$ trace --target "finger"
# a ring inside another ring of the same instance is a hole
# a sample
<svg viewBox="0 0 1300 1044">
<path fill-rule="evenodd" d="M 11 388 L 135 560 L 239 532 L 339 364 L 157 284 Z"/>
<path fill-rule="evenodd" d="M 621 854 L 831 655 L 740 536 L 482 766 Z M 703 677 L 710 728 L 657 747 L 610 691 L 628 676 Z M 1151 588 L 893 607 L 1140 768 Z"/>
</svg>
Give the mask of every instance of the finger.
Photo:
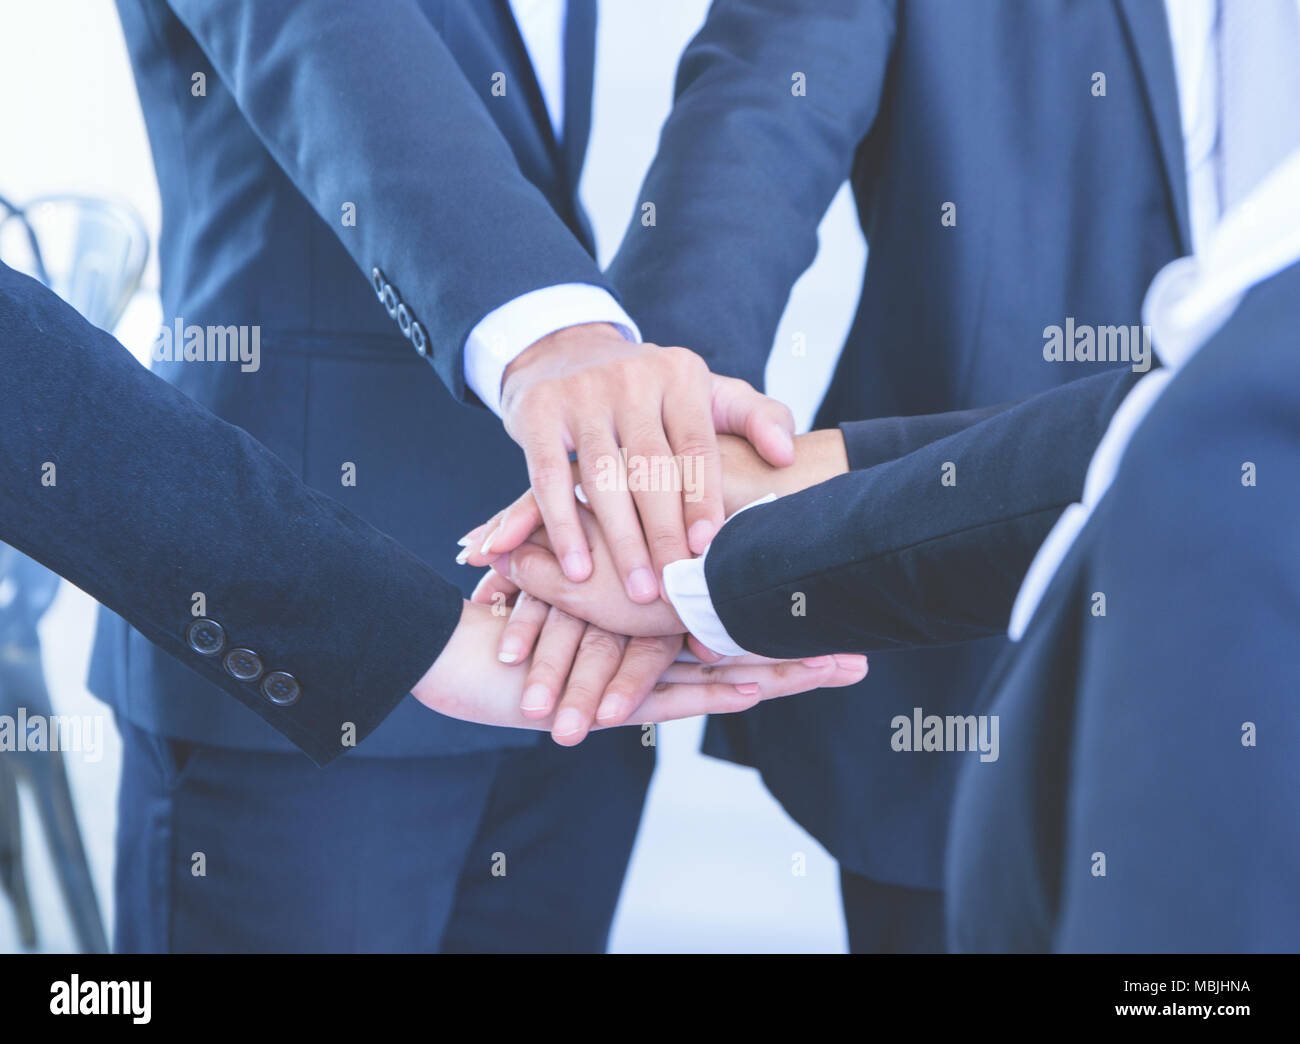
<svg viewBox="0 0 1300 1044">
<path fill-rule="evenodd" d="M 715 652 L 707 647 L 692 634 L 688 634 L 686 638 L 686 645 L 690 652 L 700 661 L 706 663 L 715 663 L 724 658 L 722 654 Z"/>
<path fill-rule="evenodd" d="M 471 596 L 470 601 L 499 608 L 499 613 L 504 613 L 505 609 L 515 601 L 519 588 L 507 577 L 493 570 L 489 569 L 479 581 Z"/>
<path fill-rule="evenodd" d="M 859 656 L 846 657 L 842 666 L 834 656 L 820 666 L 810 667 L 799 661 L 786 661 L 773 664 L 751 664 L 737 663 L 718 665 L 674 663 L 664 673 L 662 680 L 666 683 L 720 682 L 727 684 L 758 684 L 763 699 L 785 696 L 818 688 L 842 687 L 862 680 L 867 672 L 866 658 Z"/>
<path fill-rule="evenodd" d="M 725 519 L 721 464 L 712 409 L 712 376 L 702 361 L 691 366 L 679 386 L 674 388 L 663 410 L 664 427 L 673 453 L 678 458 L 682 477 L 682 516 L 690 550 L 697 555 L 704 552 Z"/>
<path fill-rule="evenodd" d="M 577 452 L 583 490 L 591 509 L 601 526 L 605 541 L 628 596 L 634 602 L 645 605 L 659 596 L 659 585 L 642 533 L 641 525 L 633 499 L 626 487 L 622 462 L 614 431 L 601 420 L 594 420 L 584 425 L 577 438 Z"/>
<path fill-rule="evenodd" d="M 516 600 L 509 620 L 502 634 L 498 647 L 498 661 L 507 664 L 520 663 L 530 655 L 551 607 L 545 603 L 522 591 Z"/>
<path fill-rule="evenodd" d="M 550 714 L 562 690 L 587 625 L 583 622 L 553 607 L 549 611 L 540 633 L 526 677 L 520 703 L 521 712 L 530 719 L 544 718 Z"/>
<path fill-rule="evenodd" d="M 621 585 L 614 578 L 609 560 L 603 557 L 596 576 L 584 583 L 573 583 L 564 576 L 553 554 L 529 540 L 509 554 L 493 562 L 492 570 L 503 573 L 513 583 L 536 597 L 573 615 L 626 635 L 657 636 L 682 633 L 682 623 L 669 603 L 654 599 L 648 605 L 638 605 L 628 601 Z"/>
<path fill-rule="evenodd" d="M 617 671 L 607 686 L 596 712 L 596 721 L 603 726 L 619 725 L 653 690 L 663 672 L 674 660 L 682 645 L 681 635 L 655 638 L 633 638 L 629 640 Z"/>
<path fill-rule="evenodd" d="M 554 553 L 530 542 L 526 542 L 513 551 L 494 560 L 491 567 L 492 574 L 499 576 L 507 583 L 523 590 L 547 603 L 572 613 L 581 606 L 581 584 L 570 581 L 564 574 Z"/>
<path fill-rule="evenodd" d="M 661 416 L 643 415 L 620 427 L 620 439 L 627 448 L 627 473 L 644 541 L 650 554 L 657 593 L 663 568 L 671 562 L 691 556 L 683 512 L 684 497 L 687 493 L 687 481 L 695 481 L 695 468 L 688 464 L 686 471 L 665 437 Z"/>
<path fill-rule="evenodd" d="M 777 468 L 794 464 L 794 418 L 789 408 L 782 403 L 759 392 L 743 380 L 715 376 L 713 391 L 713 418 L 717 431 L 745 437 L 764 460 Z"/>
<path fill-rule="evenodd" d="M 627 639 L 590 625 L 583 635 L 552 726 L 552 737 L 559 745 L 572 746 L 580 743 L 591 729 L 597 708 L 609 682 L 614 676 L 622 660 Z"/>
<path fill-rule="evenodd" d="M 731 685 L 720 683 L 697 682 L 674 684 L 658 684 L 654 690 L 628 717 L 624 724 L 635 725 L 664 722 L 708 714 L 734 713 L 749 709 L 760 701 L 761 694 L 749 687 L 742 691 Z"/>
<path fill-rule="evenodd" d="M 477 542 L 471 541 L 458 560 L 473 566 L 487 566 L 501 554 L 508 553 L 525 540 L 542 526 L 543 521 L 538 502 L 530 488 L 510 505 L 477 531 Z"/>
<path fill-rule="evenodd" d="M 471 556 L 476 554 L 486 538 L 497 526 L 502 513 L 500 513 L 492 519 L 473 528 L 458 540 L 458 545 L 461 549 L 458 553 L 455 560 L 458 564 L 468 564 Z M 477 565 L 487 563 L 472 563 Z"/>
<path fill-rule="evenodd" d="M 582 582 L 591 574 L 592 564 L 587 542 L 578 519 L 578 506 L 574 495 L 572 475 L 567 453 L 560 438 L 546 439 L 531 436 L 524 445 L 532 490 L 549 538 L 565 575 L 574 582 Z M 493 539 L 490 551 L 497 546 Z"/>
</svg>

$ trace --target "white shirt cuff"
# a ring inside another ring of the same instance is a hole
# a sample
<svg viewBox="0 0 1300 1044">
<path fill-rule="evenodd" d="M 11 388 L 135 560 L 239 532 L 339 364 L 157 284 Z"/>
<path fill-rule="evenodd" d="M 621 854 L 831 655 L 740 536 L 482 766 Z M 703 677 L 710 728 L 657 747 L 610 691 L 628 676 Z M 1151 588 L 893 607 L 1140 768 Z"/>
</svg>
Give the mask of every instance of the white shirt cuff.
<svg viewBox="0 0 1300 1044">
<path fill-rule="evenodd" d="M 469 334 L 463 352 L 464 372 L 467 385 L 492 412 L 501 416 L 501 384 L 505 371 L 513 360 L 536 341 L 563 328 L 588 323 L 612 323 L 629 341 L 640 342 L 641 336 L 637 326 L 608 291 L 592 284 L 568 283 L 541 288 L 524 294 L 498 307 L 482 319 Z"/>
<path fill-rule="evenodd" d="M 716 611 L 712 602 L 705 577 L 705 564 L 709 548 L 698 558 L 680 560 L 669 564 L 664 568 L 663 578 L 666 593 L 681 622 L 696 639 L 716 653 L 727 656 L 742 656 L 748 653 L 731 638 Z M 776 500 L 773 493 L 746 505 L 733 514 L 731 518 L 752 507 Z"/>
</svg>

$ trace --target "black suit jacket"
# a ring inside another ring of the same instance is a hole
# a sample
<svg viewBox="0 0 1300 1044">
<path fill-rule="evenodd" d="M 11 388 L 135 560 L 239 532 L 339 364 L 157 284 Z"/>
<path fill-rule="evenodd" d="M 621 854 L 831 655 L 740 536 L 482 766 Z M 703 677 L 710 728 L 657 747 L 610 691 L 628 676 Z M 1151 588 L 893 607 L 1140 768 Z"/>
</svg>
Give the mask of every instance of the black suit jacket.
<svg viewBox="0 0 1300 1044">
<path fill-rule="evenodd" d="M 869 252 L 856 315 L 815 427 L 853 420 L 964 410 L 1023 398 L 1100 371 L 1102 363 L 1045 361 L 1042 330 L 1068 319 L 1095 326 L 1139 324 L 1142 296 L 1158 268 L 1188 251 L 1185 180 L 1174 70 L 1162 0 L 715 0 L 706 23 L 680 60 L 675 102 L 639 198 L 657 206 L 653 228 L 633 220 L 610 272 L 647 339 L 698 347 L 714 369 L 760 382 L 790 287 L 816 254 L 818 224 L 837 189 L 849 179 Z M 876 656 L 868 683 L 819 694 L 814 707 L 773 700 L 737 717 L 711 720 L 707 748 L 757 766 L 782 805 L 850 870 L 913 887 L 939 887 L 944 834 L 955 778 L 944 765 L 862 757 L 856 738 L 919 700 L 939 712 L 967 707 L 1005 643 L 990 641 Z M 1096 72 L 1105 73 L 1105 96 L 1093 93 Z"/>
<path fill-rule="evenodd" d="M 6 378 L 0 388 L 0 538 L 59 573 L 121 615 L 151 642 L 212 684 L 212 690 L 195 687 L 188 698 L 200 702 L 233 696 L 321 765 L 346 752 L 348 736 L 363 740 L 401 702 L 438 655 L 457 624 L 462 606 L 461 594 L 420 560 L 335 502 L 303 485 L 277 457 L 243 431 L 223 422 L 143 367 L 109 335 L 92 326 L 42 285 L 0 264 L 0 340 Z M 258 677 L 241 682 L 225 666 L 226 656 L 237 647 L 254 652 L 264 668 Z M 266 690 L 262 685 L 274 671 L 290 675 L 295 685 Z M 206 615 L 196 620 L 194 595 L 201 594 Z"/>
<path fill-rule="evenodd" d="M 465 337 L 486 314 L 522 293 L 560 282 L 603 284 L 576 194 L 589 122 L 594 46 L 594 0 L 571 0 L 566 23 L 565 143 L 557 146 L 524 44 L 506 0 L 117 0 L 146 122 L 162 197 L 161 285 L 164 323 L 259 327 L 262 365 L 255 373 L 222 363 L 155 363 L 154 370 L 217 415 L 256 436 L 301 478 L 393 537 L 427 563 L 451 567 L 458 538 L 528 484 L 523 456 L 495 416 L 475 403 L 463 380 Z M 187 671 L 116 621 L 105 620 L 97 637 L 90 687 L 133 723 L 160 735 L 232 748 L 282 751 L 285 741 L 256 717 L 218 700 L 190 698 L 203 689 Z M 427 714 L 413 699 L 397 709 L 359 753 L 363 756 L 426 756 L 535 745 L 536 732 L 480 726 Z M 477 578 L 463 568 L 456 577 L 466 594 Z M 340 482 L 345 463 L 355 467 L 355 485 Z M 196 73 L 205 76 L 202 97 L 192 91 Z M 355 223 L 345 223 L 345 204 L 355 205 Z"/>
<path fill-rule="evenodd" d="M 855 735 L 862 756 L 954 763 L 963 767 L 951 822 L 946 869 L 950 944 L 964 950 L 1190 951 L 1295 950 L 1300 943 L 1300 907 L 1293 892 L 1300 865 L 1296 794 L 1300 792 L 1300 719 L 1295 712 L 1300 656 L 1294 633 L 1300 614 L 1300 359 L 1293 334 L 1300 315 L 1300 264 L 1252 289 L 1231 319 L 1178 373 L 1134 434 L 1113 484 L 1062 563 L 1021 640 L 1009 647 L 988 685 L 966 710 L 999 721 L 999 755 L 896 749 L 886 727 Z M 705 560 L 710 589 L 726 629 L 746 648 L 780 657 L 964 641 L 1004 630 L 1021 577 L 1061 509 L 1082 494 L 1086 445 L 1100 435 L 1132 376 L 1110 374 L 1038 396 L 911 453 L 740 514 L 721 530 Z M 957 460 L 958 485 L 940 486 L 940 468 Z M 795 594 L 806 603 L 807 616 L 791 615 Z M 974 471 L 981 479 L 963 491 L 961 477 Z"/>
</svg>

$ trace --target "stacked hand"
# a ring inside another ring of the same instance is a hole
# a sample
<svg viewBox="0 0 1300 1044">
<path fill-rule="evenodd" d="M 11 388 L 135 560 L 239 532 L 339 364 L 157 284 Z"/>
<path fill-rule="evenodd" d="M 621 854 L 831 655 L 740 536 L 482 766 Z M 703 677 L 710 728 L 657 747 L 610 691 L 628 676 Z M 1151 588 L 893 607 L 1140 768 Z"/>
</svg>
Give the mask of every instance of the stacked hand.
<svg viewBox="0 0 1300 1044">
<path fill-rule="evenodd" d="M 466 602 L 460 624 L 440 656 L 412 691 L 430 709 L 464 720 L 491 725 L 551 730 L 556 741 L 568 746 L 581 742 L 592 728 L 665 721 L 704 714 L 742 711 L 763 700 L 818 688 L 851 684 L 865 675 L 865 657 L 825 657 L 818 660 L 778 662 L 747 656 L 710 665 L 674 661 L 682 645 L 681 637 L 631 640 L 594 628 L 558 610 L 549 610 L 528 671 L 501 662 L 496 653 L 508 620 L 488 606 Z M 593 721 L 597 705 L 604 695 L 621 693 L 626 708 L 615 718 Z M 540 685 L 548 697 L 531 705 L 525 693 Z M 563 704 L 557 709 L 555 694 L 563 692 Z"/>
<path fill-rule="evenodd" d="M 690 651 L 706 663 L 680 663 L 685 627 L 667 600 L 636 598 L 625 583 L 610 537 L 593 510 L 573 504 L 590 568 L 580 581 L 569 576 L 547 530 L 533 490 L 463 538 L 462 563 L 492 566 L 472 598 L 501 612 L 513 601 L 509 619 L 500 630 L 498 649 L 500 662 L 514 666 L 533 653 L 524 675 L 520 715 L 536 726 L 551 728 L 557 742 L 579 743 L 591 728 L 743 709 L 760 699 L 858 682 L 867 673 L 865 657 L 849 655 L 781 662 L 755 656 L 724 660 L 689 637 Z M 834 431 L 799 437 L 794 465 L 778 469 L 765 461 L 745 440 L 724 435 L 717 439 L 723 471 L 722 504 L 727 516 L 766 493 L 789 493 L 847 470 L 842 438 Z M 582 473 L 576 466 L 570 474 L 569 497 Z M 576 650 L 578 659 L 571 673 L 566 670 Z M 667 499 L 674 493 L 660 490 L 652 496 Z M 728 683 L 740 686 L 724 695 Z"/>
<path fill-rule="evenodd" d="M 756 656 L 722 659 L 690 639 L 696 658 L 685 655 L 686 629 L 662 594 L 660 579 L 665 565 L 704 551 L 727 516 L 758 495 L 791 491 L 826 477 L 824 456 L 842 470 L 843 447 L 837 433 L 829 454 L 811 452 L 828 444 L 804 436 L 797 450 L 790 410 L 739 380 L 717 376 L 690 350 L 627 342 L 612 325 L 596 323 L 566 328 L 533 344 L 507 366 L 501 386 L 502 422 L 524 451 L 532 487 L 515 504 L 463 538 L 458 562 L 495 567 L 473 596 L 451 641 L 415 690 L 416 697 L 443 713 L 485 723 L 549 729 L 561 745 L 580 743 L 592 728 L 741 710 L 763 699 L 859 681 L 867 670 L 864 656 L 824 657 L 803 661 L 775 661 Z M 580 482 L 585 507 L 574 497 Z"/>
</svg>

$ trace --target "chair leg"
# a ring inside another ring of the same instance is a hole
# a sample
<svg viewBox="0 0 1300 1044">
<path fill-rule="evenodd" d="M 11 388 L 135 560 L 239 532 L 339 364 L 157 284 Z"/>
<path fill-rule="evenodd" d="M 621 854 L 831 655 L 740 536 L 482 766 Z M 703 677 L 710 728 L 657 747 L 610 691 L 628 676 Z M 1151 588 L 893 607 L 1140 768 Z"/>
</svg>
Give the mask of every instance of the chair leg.
<svg viewBox="0 0 1300 1044">
<path fill-rule="evenodd" d="M 44 779 L 34 780 L 37 803 L 64 897 L 81 950 L 85 953 L 108 953 L 108 945 L 96 895 L 76 817 L 64 764 L 62 752 L 48 752 L 40 756 Z"/>
<path fill-rule="evenodd" d="M 23 858 L 21 811 L 18 798 L 17 781 L 6 760 L 0 757 L 0 887 L 9 898 L 14 908 L 20 942 L 25 949 L 35 949 L 38 941 L 30 898 L 26 885 Z"/>
</svg>

